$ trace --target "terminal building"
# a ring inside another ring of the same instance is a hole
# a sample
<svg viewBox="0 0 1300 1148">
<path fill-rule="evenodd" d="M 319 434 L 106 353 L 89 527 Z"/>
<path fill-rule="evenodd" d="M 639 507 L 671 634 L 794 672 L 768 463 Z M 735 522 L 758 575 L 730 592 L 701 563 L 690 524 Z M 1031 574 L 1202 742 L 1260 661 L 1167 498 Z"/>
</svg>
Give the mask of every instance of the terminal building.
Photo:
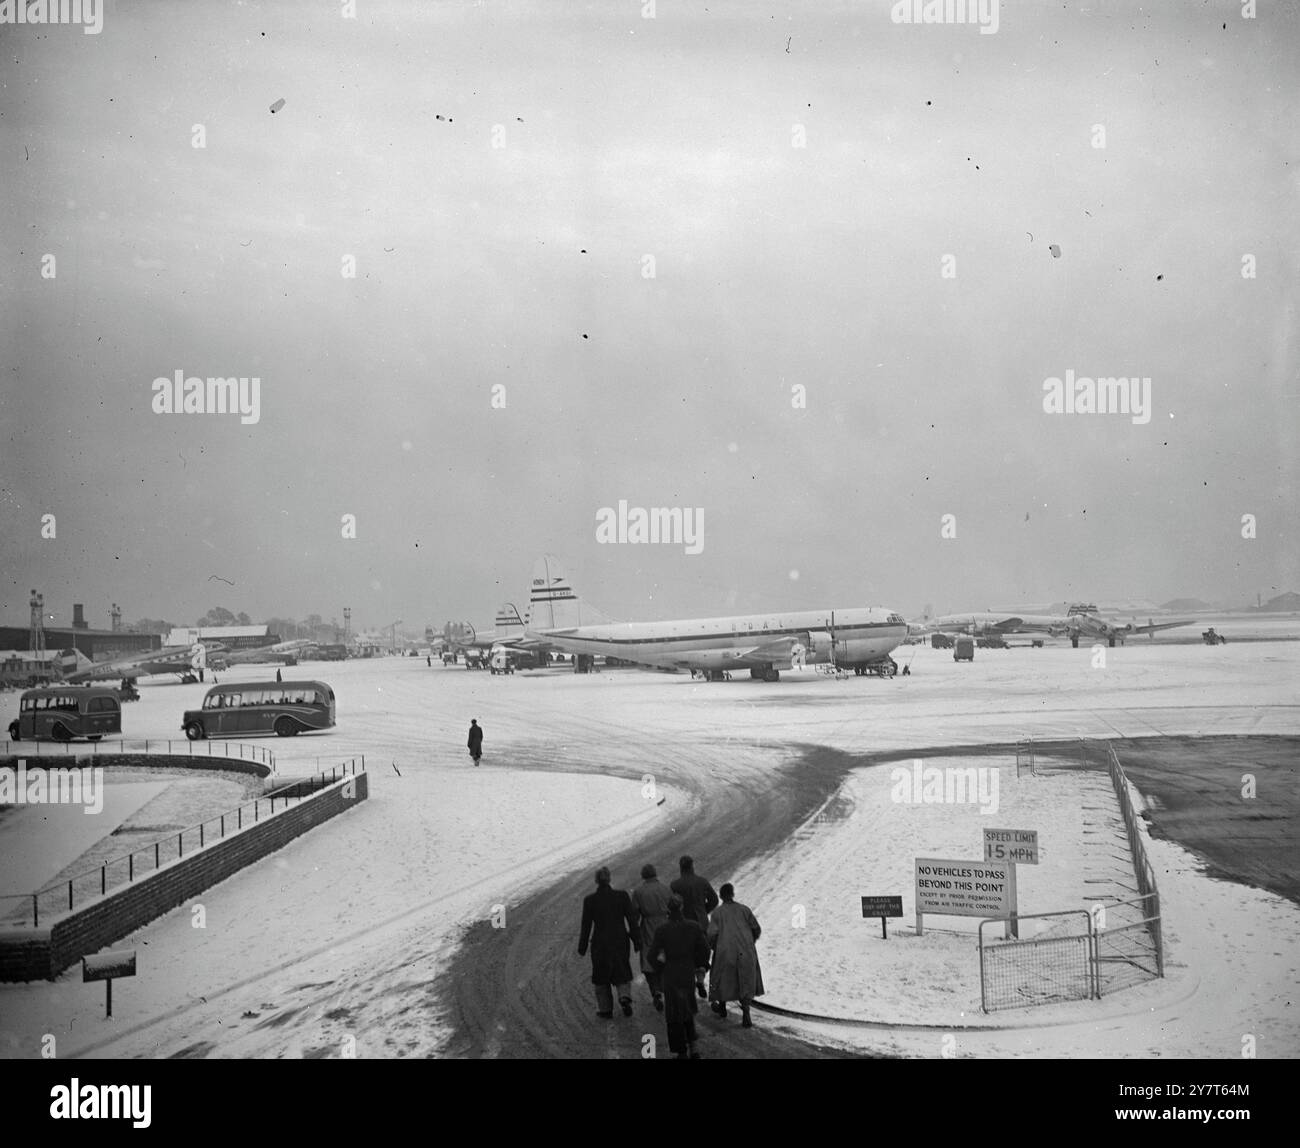
<svg viewBox="0 0 1300 1148">
<path fill-rule="evenodd" d="M 233 626 L 175 627 L 167 636 L 165 645 L 169 647 L 191 645 L 198 641 L 211 641 L 220 644 L 229 650 L 253 649 L 275 644 L 281 640 L 278 635 L 268 634 L 268 625 Z"/>
<path fill-rule="evenodd" d="M 144 653 L 161 648 L 163 639 L 157 634 L 130 633 L 120 629 L 120 612 L 115 606 L 112 615 L 113 626 L 110 630 L 94 629 L 85 621 L 83 604 L 74 604 L 72 626 L 49 625 L 41 609 L 33 608 L 33 624 L 28 627 L 0 626 L 0 685 L 17 686 L 57 680 L 66 674 L 89 664 Z M 34 599 L 42 608 L 44 599 Z"/>
<path fill-rule="evenodd" d="M 108 630 L 91 628 L 84 618 L 84 606 L 79 603 L 73 605 L 73 619 L 70 627 L 46 623 L 42 626 L 45 651 L 76 650 L 92 661 L 100 661 L 142 653 L 161 648 L 163 644 L 161 635 L 132 633 L 120 629 L 120 611 L 113 613 L 114 628 Z M 0 626 L 0 651 L 31 651 L 31 631 L 30 627 Z"/>
</svg>

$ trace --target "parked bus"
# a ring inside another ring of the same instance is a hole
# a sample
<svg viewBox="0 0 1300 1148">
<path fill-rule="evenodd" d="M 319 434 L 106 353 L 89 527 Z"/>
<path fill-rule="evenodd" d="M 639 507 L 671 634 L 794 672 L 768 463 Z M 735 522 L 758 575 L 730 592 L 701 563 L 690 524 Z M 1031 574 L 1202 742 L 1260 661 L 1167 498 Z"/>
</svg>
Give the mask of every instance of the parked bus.
<svg viewBox="0 0 1300 1148">
<path fill-rule="evenodd" d="M 328 684 L 318 681 L 284 681 L 223 684 L 213 687 L 207 692 L 201 709 L 185 711 L 182 728 L 190 740 L 219 736 L 237 736 L 274 733 L 282 737 L 295 735 L 304 730 L 326 729 L 335 726 L 335 694 Z"/>
<path fill-rule="evenodd" d="M 51 740 L 67 742 L 79 737 L 98 742 L 105 734 L 121 733 L 121 707 L 116 689 L 101 687 L 56 686 L 26 690 L 19 699 L 19 717 L 9 724 L 10 740 Z"/>
</svg>

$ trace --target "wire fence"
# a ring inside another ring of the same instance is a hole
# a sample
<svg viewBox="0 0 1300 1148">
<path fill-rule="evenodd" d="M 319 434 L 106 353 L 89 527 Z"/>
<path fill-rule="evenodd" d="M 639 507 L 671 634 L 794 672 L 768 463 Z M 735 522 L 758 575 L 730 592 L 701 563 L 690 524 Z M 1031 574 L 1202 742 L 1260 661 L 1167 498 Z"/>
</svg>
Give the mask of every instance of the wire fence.
<svg viewBox="0 0 1300 1148">
<path fill-rule="evenodd" d="M 1131 906 L 1139 913 L 1137 921 L 1124 921 L 1126 929 L 1136 923 L 1148 934 L 1147 954 L 1141 958 L 1150 966 L 1149 970 L 1140 964 L 1134 966 L 1145 969 L 1147 976 L 1164 977 L 1164 960 L 1160 902 L 1154 870 L 1147 856 L 1143 837 L 1138 821 L 1138 815 L 1132 802 L 1129 783 L 1113 746 L 1107 743 L 1107 766 L 1119 803 L 1130 847 L 1139 896 L 1133 902 L 1121 902 L 1119 906 Z"/>
<path fill-rule="evenodd" d="M 1104 759 L 1117 798 L 1137 882 L 1136 897 L 1096 903 L 1092 909 L 1018 916 L 1018 921 L 1055 919 L 1057 923 L 1025 940 L 985 943 L 984 926 L 990 924 L 1006 925 L 1003 919 L 982 920 L 979 930 L 981 1002 L 984 1011 L 1103 996 L 1165 975 L 1160 900 L 1129 784 L 1112 743 L 1091 744 L 1080 738 L 1078 747 L 1080 766 Z M 1024 769 L 1038 774 L 1032 741 L 1017 744 L 1017 777 Z"/>
<path fill-rule="evenodd" d="M 110 857 L 97 866 L 28 893 L 0 896 L 0 925 L 39 927 L 41 919 L 72 910 L 174 862 L 211 846 L 217 842 L 286 811 L 325 787 L 365 770 L 364 756 L 288 783 L 205 820 L 167 834 L 133 850 Z"/>
<path fill-rule="evenodd" d="M 1016 775 L 1018 780 L 1024 772 L 1036 777 L 1037 772 L 1034 745 L 1032 738 L 1019 742 L 1016 746 Z"/>
<path fill-rule="evenodd" d="M 1068 910 L 1037 914 L 1017 915 L 1019 924 L 1029 921 L 1056 922 L 1028 939 L 986 944 L 984 930 L 986 925 L 1006 926 L 1005 918 L 989 919 L 980 922 L 979 933 L 981 1004 L 984 1011 L 1100 997 L 1092 915 L 1086 910 Z"/>
</svg>

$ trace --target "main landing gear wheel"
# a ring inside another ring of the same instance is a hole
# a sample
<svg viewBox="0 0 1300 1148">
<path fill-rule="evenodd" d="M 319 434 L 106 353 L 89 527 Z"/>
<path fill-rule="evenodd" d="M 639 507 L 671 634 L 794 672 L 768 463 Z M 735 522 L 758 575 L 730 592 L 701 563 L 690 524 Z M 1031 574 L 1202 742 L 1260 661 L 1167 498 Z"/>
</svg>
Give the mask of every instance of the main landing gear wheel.
<svg viewBox="0 0 1300 1148">
<path fill-rule="evenodd" d="M 763 671 L 763 680 L 766 682 L 775 682 L 779 681 L 780 675 L 778 670 L 771 668 L 769 668 Z"/>
</svg>

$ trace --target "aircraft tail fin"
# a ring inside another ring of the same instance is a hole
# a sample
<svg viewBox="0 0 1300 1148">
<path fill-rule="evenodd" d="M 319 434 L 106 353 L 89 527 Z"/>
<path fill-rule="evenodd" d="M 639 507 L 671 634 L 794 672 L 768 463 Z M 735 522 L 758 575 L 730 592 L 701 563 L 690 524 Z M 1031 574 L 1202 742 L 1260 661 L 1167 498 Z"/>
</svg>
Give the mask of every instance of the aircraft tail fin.
<svg viewBox="0 0 1300 1148">
<path fill-rule="evenodd" d="M 534 631 L 563 630 L 586 625 L 599 625 L 612 620 L 577 597 L 555 556 L 547 555 L 537 560 L 534 566 L 530 590 L 529 627 Z"/>
<path fill-rule="evenodd" d="M 498 608 L 495 620 L 495 631 L 498 638 L 522 637 L 525 630 L 525 620 L 521 617 L 517 607 L 512 603 L 504 603 Z"/>
</svg>

